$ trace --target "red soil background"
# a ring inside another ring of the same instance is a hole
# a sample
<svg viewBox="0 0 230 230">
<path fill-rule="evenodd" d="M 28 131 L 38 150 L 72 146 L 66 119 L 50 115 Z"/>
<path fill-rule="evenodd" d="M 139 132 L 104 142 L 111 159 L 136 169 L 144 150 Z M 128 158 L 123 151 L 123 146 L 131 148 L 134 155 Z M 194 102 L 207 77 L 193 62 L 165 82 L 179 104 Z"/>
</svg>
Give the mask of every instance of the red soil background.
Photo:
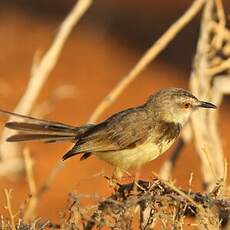
<svg viewBox="0 0 230 230">
<path fill-rule="evenodd" d="M 141 56 L 143 52 L 172 22 L 176 20 L 191 2 L 182 0 L 172 1 L 143 1 L 119 0 L 105 1 L 96 1 L 85 17 L 76 28 L 66 44 L 56 67 L 49 78 L 36 104 L 38 105 L 49 99 L 55 90 L 63 85 L 73 85 L 75 93 L 73 97 L 57 101 L 45 118 L 77 125 L 85 124 L 96 106 L 121 78 L 125 75 Z M 4 1 L 0 2 L 0 107 L 12 111 L 24 91 L 29 78 L 32 61 L 35 51 L 40 50 L 43 54 L 50 45 L 60 23 L 75 1 L 55 1 L 55 7 L 53 1 Z M 187 88 L 191 63 L 195 48 L 199 27 L 199 15 L 170 45 L 128 88 L 100 119 L 125 108 L 135 106 L 144 102 L 148 96 L 155 91 L 165 87 L 182 87 Z M 107 176 L 111 175 L 112 167 L 94 157 L 82 162 L 76 157 L 67 161 L 64 168 L 55 179 L 50 189 L 42 196 L 37 209 L 37 215 L 43 218 L 58 222 L 60 212 L 67 207 L 68 194 L 73 190 L 82 195 L 96 193 L 102 197 L 110 194 L 111 190 L 103 176 L 93 176 L 103 171 Z M 35 178 L 38 188 L 42 186 L 46 178 L 65 152 L 70 148 L 71 144 L 60 143 L 56 144 L 30 143 L 30 147 L 35 165 Z M 195 191 L 201 190 L 201 184 L 200 161 L 191 143 L 184 150 L 176 165 L 173 177 L 178 185 L 187 188 L 190 175 L 194 171 L 193 187 Z M 28 185 L 24 174 L 12 179 L 0 178 L 0 214 L 6 214 L 4 188 L 13 189 L 12 200 L 13 207 L 15 213 L 29 195 Z M 219 125 L 226 156 L 229 163 L 230 137 L 229 132 L 230 128 L 229 115 L 230 104 L 227 96 L 220 110 L 220 121 Z M 145 165 L 142 170 L 141 179 L 152 179 L 152 171 L 158 172 L 162 163 L 166 160 L 173 148 L 171 148 L 168 152 L 156 160 Z M 81 199 L 82 205 L 88 204 L 91 200 Z M 1 129 L 7 117 L 1 116 Z M 230 9 L 229 3 L 226 9 Z"/>
</svg>

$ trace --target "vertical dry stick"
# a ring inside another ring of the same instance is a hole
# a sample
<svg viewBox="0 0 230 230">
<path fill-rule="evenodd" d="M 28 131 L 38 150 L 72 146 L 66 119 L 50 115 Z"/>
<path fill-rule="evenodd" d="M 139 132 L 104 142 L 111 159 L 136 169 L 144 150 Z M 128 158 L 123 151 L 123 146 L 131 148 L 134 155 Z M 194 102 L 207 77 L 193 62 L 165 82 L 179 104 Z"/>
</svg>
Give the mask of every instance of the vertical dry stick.
<svg viewBox="0 0 230 230">
<path fill-rule="evenodd" d="M 230 69 L 230 58 L 224 61 L 221 61 L 220 64 L 210 68 L 210 59 L 208 56 L 210 51 L 216 50 L 224 52 L 225 51 L 222 46 L 224 41 L 230 43 L 230 32 L 225 27 L 225 20 L 223 6 L 221 0 L 215 0 L 217 20 L 215 16 L 215 11 L 213 11 L 214 1 L 212 0 L 207 2 L 202 19 L 201 32 L 195 60 L 194 69 L 191 80 L 192 84 L 191 85 L 194 94 L 201 98 L 209 100 L 218 106 L 220 105 L 224 94 L 230 94 L 230 80 L 229 75 L 219 75 L 217 74 Z M 206 113 L 200 113 L 196 115 L 197 119 L 196 120 L 197 125 L 195 131 L 196 141 L 200 143 L 205 143 L 205 136 L 209 137 L 208 145 L 210 149 L 208 152 L 215 152 L 214 157 L 211 161 L 215 166 L 215 173 L 222 176 L 223 156 L 222 147 L 218 133 L 217 127 L 218 115 L 218 110 Z M 213 174 L 212 176 L 208 169 L 207 156 L 201 152 L 203 152 L 201 144 L 196 144 L 197 149 L 199 145 L 200 150 L 199 152 L 201 156 L 203 164 L 203 171 L 205 175 L 205 180 L 206 182 L 210 180 L 216 181 Z M 172 157 L 167 160 L 161 169 L 160 175 L 165 179 L 170 177 L 173 165 L 171 161 Z M 191 128 L 182 131 L 182 137 L 185 144 L 191 140 L 192 136 L 187 134 L 191 133 Z M 216 37 L 210 42 L 209 42 L 211 29 Z M 226 51 L 225 56 L 230 56 Z M 216 159 L 216 162 L 212 161 Z M 217 54 L 214 58 L 218 56 Z M 218 75 L 218 77 L 214 76 Z"/>
<path fill-rule="evenodd" d="M 218 110 L 214 111 L 201 111 L 198 113 L 194 113 L 192 116 L 191 122 L 194 135 L 196 149 L 201 159 L 202 164 L 201 166 L 204 178 L 204 182 L 207 190 L 211 190 L 217 181 L 216 176 L 211 172 L 207 158 L 207 155 L 211 163 L 215 168 L 215 173 L 219 179 L 223 179 L 224 175 L 224 162 L 223 151 L 219 135 L 218 136 L 217 120 L 217 116 Z M 198 43 L 197 50 L 194 63 L 194 68 L 190 78 L 190 87 L 193 93 L 200 98 L 211 101 L 218 105 L 221 101 L 221 93 L 216 91 L 213 85 L 212 80 L 214 76 L 207 74 L 207 70 L 211 65 L 211 60 L 209 55 L 211 51 L 215 52 L 216 47 L 212 46 L 210 41 L 211 33 L 211 26 L 210 22 L 214 21 L 214 0 L 209 0 L 206 4 L 202 18 L 200 37 Z M 204 154 L 203 148 L 205 148 L 208 155 Z"/>
<path fill-rule="evenodd" d="M 73 28 L 92 3 L 92 0 L 79 0 L 73 8 L 72 10 L 63 22 L 56 37 L 55 38 L 50 48 L 38 64 L 33 65 L 31 72 L 31 78 L 28 84 L 25 92 L 17 106 L 14 111 L 15 112 L 25 114 L 29 114 L 44 84 L 50 73 L 55 66 L 63 46 Z M 1 157 L 2 161 L 0 169 L 0 176 L 5 175 L 22 170 L 24 167 L 22 159 L 19 156 L 19 144 L 6 143 L 5 140 L 7 136 L 14 134 L 15 131 L 6 129 L 4 129 L 1 138 L 0 145 L 0 149 Z M 11 120 L 12 118 L 8 119 Z"/>
<path fill-rule="evenodd" d="M 31 196 L 29 202 L 28 206 L 26 212 L 25 210 L 24 219 L 25 223 L 28 223 L 29 220 L 34 217 L 34 212 L 38 202 L 37 195 L 37 191 L 34 177 L 33 170 L 33 161 L 31 158 L 31 156 L 28 148 L 25 148 L 23 152 L 24 157 L 25 161 L 26 170 L 28 185 L 29 185 L 30 195 Z"/>
<path fill-rule="evenodd" d="M 209 22 L 212 21 L 212 12 L 214 4 L 213 0 L 206 3 L 206 5 L 204 10 L 201 28 L 201 32 L 200 38 L 198 44 L 195 60 L 193 73 L 191 74 L 190 83 L 190 87 L 193 92 L 200 97 L 208 98 L 208 92 L 210 91 L 210 87 L 211 75 L 207 76 L 206 71 L 209 67 L 209 64 L 207 60 L 207 57 L 210 46 L 209 38 L 210 34 L 210 29 Z M 205 184 L 208 186 L 215 184 L 216 178 L 209 168 L 209 160 L 212 164 L 212 157 L 209 156 L 210 152 L 207 148 L 207 141 L 205 137 L 207 134 L 208 126 L 205 112 L 200 113 L 192 115 L 192 125 L 194 134 L 195 144 L 198 153 L 201 159 L 204 179 Z M 205 143 L 206 153 L 205 155 L 203 149 Z"/>
<path fill-rule="evenodd" d="M 194 16 L 198 13 L 205 2 L 205 0 L 195 0 L 189 9 L 173 24 L 169 28 L 152 46 L 148 49 L 138 62 L 131 70 L 128 74 L 122 78 L 122 79 L 106 97 L 102 101 L 96 108 L 89 120 L 89 123 L 94 123 L 103 112 L 111 105 L 124 90 L 137 76 L 139 74 L 143 71 L 150 62 L 154 60 L 157 56 L 182 29 L 191 21 Z"/>
<path fill-rule="evenodd" d="M 10 218 L 11 224 L 11 226 L 12 230 L 16 230 L 15 222 L 14 218 L 15 220 L 14 215 L 12 210 L 11 201 L 11 194 L 12 190 L 10 190 L 4 189 L 4 192 L 6 197 L 7 203 L 5 208 L 8 210 Z"/>
<path fill-rule="evenodd" d="M 225 12 L 224 14 L 224 9 L 223 5 L 222 0 L 215 0 L 216 10 L 219 22 L 218 23 L 218 27 L 221 28 L 225 28 L 226 23 Z M 219 32 L 218 34 L 217 32 L 217 37 L 215 42 L 216 44 L 216 48 L 219 49 L 220 49 L 223 43 L 224 32 L 225 31 L 220 29 Z"/>
</svg>

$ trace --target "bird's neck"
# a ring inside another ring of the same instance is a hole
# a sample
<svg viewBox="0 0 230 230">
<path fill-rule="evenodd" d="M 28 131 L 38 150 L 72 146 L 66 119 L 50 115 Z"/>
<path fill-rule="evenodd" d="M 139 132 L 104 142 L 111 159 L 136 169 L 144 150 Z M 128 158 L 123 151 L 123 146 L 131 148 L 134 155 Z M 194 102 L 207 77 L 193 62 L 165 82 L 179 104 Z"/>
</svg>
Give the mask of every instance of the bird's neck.
<svg viewBox="0 0 230 230">
<path fill-rule="evenodd" d="M 173 111 L 173 109 L 169 108 L 167 110 L 157 109 L 151 112 L 152 113 L 155 120 L 159 121 L 163 121 L 167 123 L 181 124 L 179 125 L 182 126 L 188 121 L 190 115 L 189 111 L 188 113 L 181 112 L 183 113 Z"/>
<path fill-rule="evenodd" d="M 189 111 L 188 113 L 175 113 L 169 110 L 168 112 L 165 112 L 164 120 L 168 122 L 171 122 L 180 124 L 181 126 L 185 126 L 184 125 L 188 120 L 190 116 L 190 115 Z"/>
</svg>

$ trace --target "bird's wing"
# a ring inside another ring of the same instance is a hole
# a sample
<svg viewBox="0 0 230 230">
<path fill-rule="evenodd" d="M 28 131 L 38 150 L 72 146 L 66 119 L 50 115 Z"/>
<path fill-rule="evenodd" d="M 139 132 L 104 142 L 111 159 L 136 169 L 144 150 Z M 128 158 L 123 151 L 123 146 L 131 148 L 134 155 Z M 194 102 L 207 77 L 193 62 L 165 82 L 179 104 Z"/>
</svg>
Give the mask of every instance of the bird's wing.
<svg viewBox="0 0 230 230">
<path fill-rule="evenodd" d="M 147 114 L 142 107 L 134 109 L 129 109 L 114 115 L 105 121 L 88 130 L 80 139 L 74 148 L 77 152 L 89 152 L 110 151 L 117 150 L 134 147 L 141 142 L 147 139 L 149 133 L 152 129 L 152 125 Z"/>
</svg>

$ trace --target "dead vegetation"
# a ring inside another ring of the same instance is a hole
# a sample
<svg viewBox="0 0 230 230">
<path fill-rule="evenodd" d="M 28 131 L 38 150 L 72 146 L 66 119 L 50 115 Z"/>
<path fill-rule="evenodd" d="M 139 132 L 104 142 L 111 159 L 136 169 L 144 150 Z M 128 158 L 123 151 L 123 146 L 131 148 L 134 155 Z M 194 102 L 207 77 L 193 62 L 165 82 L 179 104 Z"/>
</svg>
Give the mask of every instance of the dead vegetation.
<svg viewBox="0 0 230 230">
<path fill-rule="evenodd" d="M 43 229 L 47 228 L 58 229 L 88 229 L 108 227 L 112 229 L 132 229 L 135 220 L 138 224 L 140 229 L 150 229 L 159 226 L 163 229 L 182 229 L 188 226 L 200 229 L 218 229 L 224 226 L 229 229 L 230 201 L 226 183 L 227 167 L 218 130 L 218 111 L 194 114 L 191 121 L 184 130 L 181 138 L 175 151 L 162 168 L 160 174 L 161 179 L 157 177 L 151 181 L 135 181 L 129 184 L 118 185 L 118 189 L 109 197 L 97 200 L 93 206 L 81 207 L 81 194 L 71 193 L 69 199 L 69 207 L 63 213 L 58 224 L 54 224 L 50 221 L 41 220 L 35 216 L 36 207 L 40 197 L 52 184 L 54 176 L 63 168 L 63 163 L 58 163 L 42 188 L 38 191 L 33 176 L 33 164 L 28 150 L 24 150 L 25 165 L 30 191 L 30 197 L 23 208 L 15 214 L 11 208 L 12 196 L 11 191 L 5 190 L 6 200 L 6 205 L 9 215 L 1 218 L 0 229 Z M 189 86 L 192 92 L 197 96 L 220 105 L 225 95 L 230 93 L 230 32 L 226 27 L 226 22 L 224 10 L 221 0 L 195 0 L 191 6 L 146 52 L 140 60 L 131 70 L 104 99 L 89 119 L 90 122 L 95 122 L 98 118 L 117 98 L 125 89 L 147 66 L 202 9 L 200 36 L 198 40 L 197 48 L 192 68 Z M 185 144 L 193 140 L 201 161 L 201 170 L 203 174 L 204 192 L 185 191 L 168 181 L 171 176 L 175 163 Z M 5 175 L 9 173 L 9 163 L 22 163 L 17 151 L 13 150 L 13 157 L 8 158 L 9 148 L 4 158 L 4 149 L 6 145 L 1 143 L 2 166 L 0 175 Z M 32 72 L 32 78 L 39 78 L 42 72 L 46 78 L 55 64 L 46 60 L 48 53 L 39 63 L 35 63 Z M 77 17 L 80 18 L 91 2 L 86 0 L 78 1 L 87 5 Z M 63 42 L 58 47 L 55 57 L 55 61 L 63 44 Z M 31 107 L 16 112 L 30 112 Z M 72 28 L 74 20 L 71 25 L 62 23 L 64 27 Z M 7 135 L 4 131 L 2 139 Z M 19 166 L 14 169 L 23 169 Z M 67 36 L 62 41 L 66 40 Z"/>
<path fill-rule="evenodd" d="M 128 184 L 118 185 L 118 189 L 110 196 L 99 201 L 94 205 L 87 207 L 81 207 L 80 203 L 81 199 L 81 195 L 76 193 L 69 194 L 69 207 L 62 213 L 61 224 L 55 224 L 49 221 L 44 221 L 37 218 L 32 220 L 30 224 L 26 224 L 26 211 L 22 210 L 16 217 L 13 213 L 11 206 L 11 192 L 6 190 L 5 192 L 7 200 L 7 207 L 9 214 L 9 219 L 2 217 L 1 225 L 1 229 L 42 229 L 46 228 L 59 229 L 85 229 L 89 230 L 94 228 L 101 229 L 108 227 L 112 229 L 132 229 L 135 218 L 139 220 L 139 229 L 151 229 L 155 226 L 160 226 L 164 229 L 182 229 L 187 226 L 192 226 L 198 229 L 218 229 L 222 226 L 226 226 L 230 213 L 230 200 L 222 196 L 220 191 L 222 186 L 222 183 L 216 185 L 212 192 L 205 194 L 189 191 L 185 191 L 166 181 L 159 179 L 155 179 L 151 181 L 138 181 Z M 185 217 L 190 217 L 195 218 L 195 221 L 185 221 Z"/>
</svg>

